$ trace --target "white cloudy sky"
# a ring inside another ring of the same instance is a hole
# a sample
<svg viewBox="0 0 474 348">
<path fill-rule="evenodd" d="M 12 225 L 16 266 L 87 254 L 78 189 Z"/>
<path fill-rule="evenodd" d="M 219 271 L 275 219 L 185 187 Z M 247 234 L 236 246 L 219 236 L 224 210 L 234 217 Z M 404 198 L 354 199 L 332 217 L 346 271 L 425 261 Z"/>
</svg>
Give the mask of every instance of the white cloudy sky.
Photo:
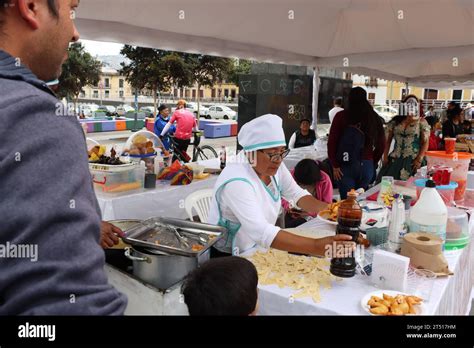
<svg viewBox="0 0 474 348">
<path fill-rule="evenodd" d="M 85 48 L 90 54 L 94 56 L 99 55 L 97 56 L 110 55 L 118 55 L 123 45 L 121 44 L 114 43 L 108 42 L 103 42 L 87 40 L 79 40 L 84 44 Z"/>
</svg>

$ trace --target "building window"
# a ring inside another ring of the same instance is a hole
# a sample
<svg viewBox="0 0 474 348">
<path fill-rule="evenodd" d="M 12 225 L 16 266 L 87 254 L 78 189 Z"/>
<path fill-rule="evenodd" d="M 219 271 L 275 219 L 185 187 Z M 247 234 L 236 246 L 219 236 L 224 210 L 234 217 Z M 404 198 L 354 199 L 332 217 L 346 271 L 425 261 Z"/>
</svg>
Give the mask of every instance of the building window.
<svg viewBox="0 0 474 348">
<path fill-rule="evenodd" d="M 85 91 L 83 90 L 81 90 L 80 95 L 81 98 L 85 98 Z"/>
<path fill-rule="evenodd" d="M 211 91 L 211 98 L 215 98 L 216 96 L 216 90 L 214 87 Z"/>
<path fill-rule="evenodd" d="M 199 90 L 199 96 L 201 99 L 204 98 L 204 91 L 203 90 Z"/>
<path fill-rule="evenodd" d="M 232 99 L 235 99 L 236 97 L 236 89 L 232 89 L 231 91 L 231 95 Z"/>
<path fill-rule="evenodd" d="M 124 97 L 124 92 L 125 91 L 121 90 L 119 92 L 119 97 L 122 98 Z"/>
<path fill-rule="evenodd" d="M 105 98 L 109 98 L 110 96 L 110 92 L 111 91 L 107 90 L 105 92 Z"/>
<path fill-rule="evenodd" d="M 193 89 L 192 92 L 192 99 L 196 99 L 196 89 Z"/>
<path fill-rule="evenodd" d="M 453 90 L 452 95 L 452 99 L 455 100 L 462 100 L 462 92 L 464 91 L 460 90 Z"/>
<path fill-rule="evenodd" d="M 185 98 L 189 98 L 190 94 L 190 90 L 188 89 L 186 89 L 185 92 Z"/>
<path fill-rule="evenodd" d="M 105 78 L 105 88 L 110 88 L 110 82 L 109 78 Z"/>
<path fill-rule="evenodd" d="M 227 98 L 229 95 L 229 89 L 224 89 L 224 96 Z"/>
<path fill-rule="evenodd" d="M 175 88 L 174 87 L 173 92 L 174 97 L 178 97 L 178 90 L 179 89 Z"/>
<path fill-rule="evenodd" d="M 98 90 L 94 90 L 93 93 L 93 98 L 98 98 L 99 97 L 98 92 Z"/>
<path fill-rule="evenodd" d="M 124 86 L 124 80 L 123 79 L 119 79 L 119 88 L 123 88 Z"/>
<path fill-rule="evenodd" d="M 434 89 L 424 89 L 424 94 L 423 99 L 428 100 L 434 100 L 438 99 L 438 90 Z"/>
</svg>

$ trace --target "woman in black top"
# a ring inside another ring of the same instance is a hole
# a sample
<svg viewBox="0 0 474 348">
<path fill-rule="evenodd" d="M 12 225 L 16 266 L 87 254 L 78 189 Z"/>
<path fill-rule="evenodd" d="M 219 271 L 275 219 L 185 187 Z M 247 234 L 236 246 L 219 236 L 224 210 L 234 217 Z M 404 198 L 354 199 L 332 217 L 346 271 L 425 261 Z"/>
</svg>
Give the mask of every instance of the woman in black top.
<svg viewBox="0 0 474 348">
<path fill-rule="evenodd" d="M 442 128 L 442 133 L 443 139 L 448 138 L 456 138 L 458 135 L 463 133 L 463 127 L 461 121 L 461 108 L 457 107 L 453 109 L 447 111 L 447 121 L 444 122 Z"/>
<path fill-rule="evenodd" d="M 300 129 L 294 133 L 291 137 L 289 141 L 289 148 L 291 149 L 308 146 L 313 145 L 316 140 L 316 136 L 315 131 L 310 129 L 310 119 L 304 119 L 300 121 Z"/>
</svg>

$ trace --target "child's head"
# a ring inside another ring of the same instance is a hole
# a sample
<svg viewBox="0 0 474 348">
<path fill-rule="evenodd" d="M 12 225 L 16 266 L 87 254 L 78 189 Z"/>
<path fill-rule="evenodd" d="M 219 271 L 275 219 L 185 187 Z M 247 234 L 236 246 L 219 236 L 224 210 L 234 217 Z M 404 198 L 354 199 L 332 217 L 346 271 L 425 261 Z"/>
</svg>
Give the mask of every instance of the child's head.
<svg viewBox="0 0 474 348">
<path fill-rule="evenodd" d="M 318 164 L 314 160 L 310 159 L 303 159 L 295 165 L 294 173 L 294 177 L 296 182 L 302 187 L 312 187 L 321 180 L 321 171 Z"/>
<path fill-rule="evenodd" d="M 463 128 L 466 130 L 471 130 L 472 125 L 470 120 L 464 120 L 463 123 Z"/>
<path fill-rule="evenodd" d="M 188 307 L 190 316 L 209 315 L 221 315 L 244 316 L 252 315 L 256 312 L 258 293 L 257 287 L 258 283 L 258 275 L 255 266 L 248 260 L 240 257 L 232 256 L 212 259 L 206 262 L 200 267 L 189 274 L 186 278 L 182 288 L 182 292 L 184 296 L 184 300 Z"/>
<path fill-rule="evenodd" d="M 431 128 L 431 130 L 434 130 L 436 125 L 438 121 L 438 118 L 434 116 L 429 116 L 425 118 L 425 119 Z"/>
</svg>

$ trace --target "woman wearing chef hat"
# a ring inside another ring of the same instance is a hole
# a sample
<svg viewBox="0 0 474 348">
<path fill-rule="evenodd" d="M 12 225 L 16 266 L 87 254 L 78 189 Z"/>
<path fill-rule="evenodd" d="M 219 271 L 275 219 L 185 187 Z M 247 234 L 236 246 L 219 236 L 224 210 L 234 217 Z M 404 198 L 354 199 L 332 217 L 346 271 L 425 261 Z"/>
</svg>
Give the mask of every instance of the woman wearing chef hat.
<svg viewBox="0 0 474 348">
<path fill-rule="evenodd" d="M 316 213 L 326 208 L 327 204 L 317 200 L 308 192 L 298 186 L 282 161 L 289 151 L 286 147 L 285 137 L 282 126 L 282 119 L 276 115 L 267 114 L 259 117 L 245 124 L 241 129 L 238 135 L 238 140 L 243 149 L 233 158 L 228 159 L 227 164 L 217 180 L 214 190 L 214 195 L 210 210 L 209 223 L 219 225 L 227 228 L 227 236 L 214 245 L 220 252 L 238 254 L 256 246 L 260 246 L 266 248 L 270 247 L 287 251 L 307 254 L 324 255 L 328 247 L 343 243 L 347 247 L 352 248 L 351 236 L 345 235 L 338 235 L 319 239 L 315 239 L 298 236 L 285 231 L 275 226 L 280 210 L 282 197 L 295 204 L 304 211 L 311 213 Z"/>
</svg>

